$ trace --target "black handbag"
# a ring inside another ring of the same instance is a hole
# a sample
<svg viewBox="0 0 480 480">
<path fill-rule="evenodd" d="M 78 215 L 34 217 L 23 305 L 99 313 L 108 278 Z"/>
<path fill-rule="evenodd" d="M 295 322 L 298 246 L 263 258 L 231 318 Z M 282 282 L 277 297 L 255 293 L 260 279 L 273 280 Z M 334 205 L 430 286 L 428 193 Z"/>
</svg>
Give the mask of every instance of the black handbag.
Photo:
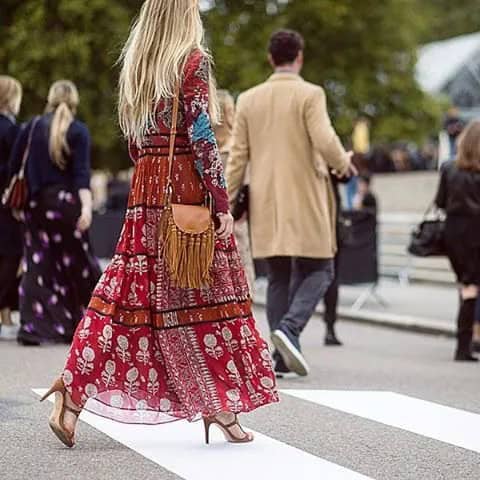
<svg viewBox="0 0 480 480">
<path fill-rule="evenodd" d="M 240 190 L 234 202 L 232 210 L 232 215 L 235 221 L 240 220 L 244 215 L 249 213 L 249 185 L 244 185 Z"/>
<path fill-rule="evenodd" d="M 443 214 L 439 210 L 435 210 L 432 218 L 428 218 L 429 214 L 434 210 L 431 206 L 427 211 L 422 221 L 411 234 L 410 243 L 408 247 L 408 252 L 413 255 L 419 257 L 442 256 L 446 256 L 445 237 L 445 219 Z"/>
</svg>

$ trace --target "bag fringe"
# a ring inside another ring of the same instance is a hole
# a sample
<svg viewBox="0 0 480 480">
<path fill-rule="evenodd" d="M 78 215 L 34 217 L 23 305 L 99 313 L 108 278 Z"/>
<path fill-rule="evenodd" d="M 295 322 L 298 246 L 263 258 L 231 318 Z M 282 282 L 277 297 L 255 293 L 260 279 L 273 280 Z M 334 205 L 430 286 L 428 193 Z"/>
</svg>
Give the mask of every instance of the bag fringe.
<svg viewBox="0 0 480 480">
<path fill-rule="evenodd" d="M 183 232 L 175 223 L 171 209 L 168 209 L 163 213 L 160 225 L 160 233 L 161 239 L 160 254 L 164 259 L 168 266 L 173 281 L 176 286 L 180 288 L 193 288 L 198 289 L 207 286 L 211 283 L 211 277 L 210 270 L 213 263 L 215 244 L 215 233 L 213 221 L 205 232 L 196 234 Z"/>
</svg>

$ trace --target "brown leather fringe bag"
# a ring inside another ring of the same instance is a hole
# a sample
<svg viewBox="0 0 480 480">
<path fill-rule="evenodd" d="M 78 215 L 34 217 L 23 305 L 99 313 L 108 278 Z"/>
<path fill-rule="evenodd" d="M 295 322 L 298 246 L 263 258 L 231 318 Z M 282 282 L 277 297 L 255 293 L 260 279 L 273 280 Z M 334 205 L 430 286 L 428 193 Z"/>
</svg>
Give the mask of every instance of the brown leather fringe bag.
<svg viewBox="0 0 480 480">
<path fill-rule="evenodd" d="M 169 162 L 165 207 L 160 224 L 160 254 L 164 259 L 167 265 L 174 284 L 180 288 L 194 288 L 198 289 L 207 286 L 211 281 L 210 270 L 213 262 L 215 243 L 215 227 L 212 215 L 211 202 L 207 197 L 204 205 L 188 205 L 172 203 L 173 190 L 172 181 L 172 176 L 179 104 L 179 87 L 177 87 L 174 99 L 172 118 L 172 128 L 170 137 Z"/>
</svg>

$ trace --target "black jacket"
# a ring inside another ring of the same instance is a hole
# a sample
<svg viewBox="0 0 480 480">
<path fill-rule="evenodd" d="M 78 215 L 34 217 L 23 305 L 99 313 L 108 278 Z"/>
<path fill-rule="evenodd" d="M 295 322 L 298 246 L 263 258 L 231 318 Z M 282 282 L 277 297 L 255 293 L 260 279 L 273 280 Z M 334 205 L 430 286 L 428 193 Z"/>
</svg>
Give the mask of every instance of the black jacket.
<svg viewBox="0 0 480 480">
<path fill-rule="evenodd" d="M 446 211 L 448 216 L 480 216 L 480 172 L 476 172 L 458 169 L 454 161 L 449 161 L 442 166 L 439 186 L 435 202 L 438 207 Z"/>
<path fill-rule="evenodd" d="M 0 197 L 1 197 L 9 181 L 9 158 L 16 139 L 19 132 L 19 128 L 12 120 L 5 116 L 0 114 Z M 0 198 L 0 256 L 16 256 L 21 254 L 22 248 L 22 242 L 20 226 L 13 218 L 10 211 L 2 206 Z"/>
</svg>

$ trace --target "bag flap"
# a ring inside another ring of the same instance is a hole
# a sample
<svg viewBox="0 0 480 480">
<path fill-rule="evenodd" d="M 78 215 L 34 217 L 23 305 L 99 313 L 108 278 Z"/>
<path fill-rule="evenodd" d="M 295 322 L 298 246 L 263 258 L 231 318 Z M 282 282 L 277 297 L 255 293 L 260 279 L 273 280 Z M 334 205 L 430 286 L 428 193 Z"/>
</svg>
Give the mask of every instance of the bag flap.
<svg viewBox="0 0 480 480">
<path fill-rule="evenodd" d="M 208 230 L 212 222 L 210 211 L 207 207 L 203 206 L 175 204 L 171 204 L 173 219 L 179 229 L 186 233 L 199 234 Z"/>
</svg>

